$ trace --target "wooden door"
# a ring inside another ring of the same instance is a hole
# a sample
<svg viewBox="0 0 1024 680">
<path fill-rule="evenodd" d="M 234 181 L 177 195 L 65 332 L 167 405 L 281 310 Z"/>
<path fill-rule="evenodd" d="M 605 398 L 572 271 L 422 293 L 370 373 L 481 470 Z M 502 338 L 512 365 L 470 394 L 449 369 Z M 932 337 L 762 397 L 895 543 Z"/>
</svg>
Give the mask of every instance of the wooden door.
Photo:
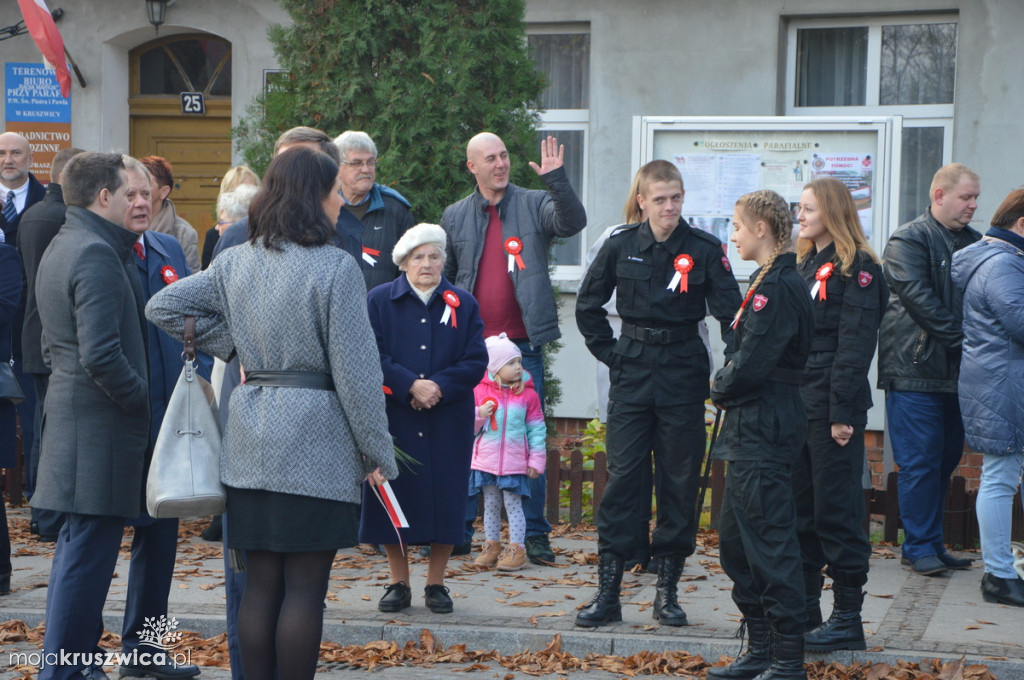
<svg viewBox="0 0 1024 680">
<path fill-rule="evenodd" d="M 173 166 L 175 183 L 170 196 L 178 214 L 197 230 L 202 245 L 205 232 L 216 224 L 215 207 L 221 179 L 226 171 L 231 167 L 230 104 L 218 106 L 222 102 L 207 102 L 207 115 L 185 117 L 180 112 L 180 107 L 175 100 L 173 108 L 167 107 L 162 111 L 152 102 L 146 102 L 144 114 L 137 105 L 132 107 L 131 128 L 131 155 L 137 158 L 152 155 L 164 156 Z M 217 115 L 213 108 L 226 109 Z"/>
</svg>

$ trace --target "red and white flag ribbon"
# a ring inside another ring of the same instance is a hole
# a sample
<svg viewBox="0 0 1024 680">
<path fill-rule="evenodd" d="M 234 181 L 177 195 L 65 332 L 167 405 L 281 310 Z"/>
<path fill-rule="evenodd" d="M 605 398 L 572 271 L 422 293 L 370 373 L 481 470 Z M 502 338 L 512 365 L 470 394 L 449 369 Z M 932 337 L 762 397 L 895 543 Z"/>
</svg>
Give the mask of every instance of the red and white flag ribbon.
<svg viewBox="0 0 1024 680">
<path fill-rule="evenodd" d="M 372 267 L 378 262 L 376 258 L 380 256 L 381 252 L 382 251 L 362 246 L 362 259 Z"/>
<path fill-rule="evenodd" d="M 71 89 L 71 76 L 65 57 L 65 50 L 62 37 L 51 14 L 46 5 L 44 0 L 17 0 L 28 30 L 46 62 L 56 69 L 56 75 L 61 91 L 61 95 L 65 98 L 69 98 Z"/>
<path fill-rule="evenodd" d="M 827 300 L 827 281 L 834 271 L 834 264 L 831 262 L 827 262 L 818 269 L 815 275 L 816 282 L 811 289 L 811 295 L 812 299 L 823 300 Z"/>
<path fill-rule="evenodd" d="M 692 257 L 687 254 L 680 254 L 675 259 L 673 264 L 675 272 L 666 290 L 675 290 L 678 285 L 680 293 L 688 292 L 688 274 L 692 269 L 694 265 Z"/>
<path fill-rule="evenodd" d="M 448 290 L 443 293 L 442 298 L 446 304 L 446 308 L 440 320 L 440 324 L 447 324 L 450 318 L 452 327 L 457 329 L 457 321 L 456 310 L 460 305 L 460 301 L 457 295 L 452 290 Z"/>
<path fill-rule="evenodd" d="M 520 270 L 525 269 L 525 264 L 520 254 L 522 250 L 523 245 L 520 239 L 516 237 L 509 237 L 505 242 L 505 249 L 508 254 L 508 272 L 512 273 L 517 265 Z"/>
<path fill-rule="evenodd" d="M 399 545 L 402 546 L 402 550 L 404 555 L 404 544 L 399 529 L 405 528 L 409 528 L 409 524 L 393 490 L 388 481 L 385 481 L 382 485 L 376 486 L 371 484 L 370 487 L 385 510 L 395 530 Z"/>
</svg>

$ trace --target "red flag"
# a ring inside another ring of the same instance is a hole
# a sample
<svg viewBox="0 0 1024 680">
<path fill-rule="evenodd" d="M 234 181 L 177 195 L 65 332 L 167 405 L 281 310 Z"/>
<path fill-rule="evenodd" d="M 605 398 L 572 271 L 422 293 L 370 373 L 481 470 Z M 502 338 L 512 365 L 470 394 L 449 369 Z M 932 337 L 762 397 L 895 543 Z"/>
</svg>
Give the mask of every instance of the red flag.
<svg viewBox="0 0 1024 680">
<path fill-rule="evenodd" d="M 71 76 L 66 61 L 63 40 L 47 7 L 44 0 L 17 0 L 28 30 L 45 60 L 56 68 L 57 79 L 60 85 L 61 93 L 64 98 L 69 98 L 71 89 Z"/>
</svg>

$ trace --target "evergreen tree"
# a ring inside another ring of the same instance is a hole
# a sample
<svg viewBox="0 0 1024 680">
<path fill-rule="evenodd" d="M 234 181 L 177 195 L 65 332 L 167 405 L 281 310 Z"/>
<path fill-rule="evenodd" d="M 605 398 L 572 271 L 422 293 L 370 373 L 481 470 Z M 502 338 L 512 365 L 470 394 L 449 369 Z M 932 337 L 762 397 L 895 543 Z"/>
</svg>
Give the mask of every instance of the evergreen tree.
<svg viewBox="0 0 1024 680">
<path fill-rule="evenodd" d="M 444 207 L 469 193 L 475 185 L 465 167 L 465 145 L 472 135 L 487 129 L 503 137 L 513 162 L 512 182 L 526 186 L 541 186 L 526 161 L 538 158 L 535 105 L 545 84 L 529 55 L 525 35 L 523 0 L 280 0 L 294 23 L 270 28 L 269 36 L 281 65 L 289 73 L 280 86 L 256 99 L 234 134 L 247 162 L 262 173 L 270 159 L 274 140 L 282 131 L 297 125 L 310 125 L 335 136 L 347 129 L 364 130 L 376 141 L 379 154 L 378 181 L 395 188 L 408 198 L 419 221 L 438 222 Z"/>
</svg>

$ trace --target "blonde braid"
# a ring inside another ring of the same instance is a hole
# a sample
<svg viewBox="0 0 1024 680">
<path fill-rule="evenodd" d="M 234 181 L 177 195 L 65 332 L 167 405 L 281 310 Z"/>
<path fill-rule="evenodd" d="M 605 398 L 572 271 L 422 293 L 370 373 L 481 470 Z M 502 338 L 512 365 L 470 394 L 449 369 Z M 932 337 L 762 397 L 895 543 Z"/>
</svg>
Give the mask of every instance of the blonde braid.
<svg viewBox="0 0 1024 680">
<path fill-rule="evenodd" d="M 760 190 L 740 196 L 736 204 L 747 213 L 754 221 L 763 221 L 771 234 L 775 239 L 775 247 L 748 291 L 748 298 L 752 295 L 763 279 L 771 269 L 777 257 L 787 251 L 791 244 L 791 234 L 792 216 L 787 202 L 776 192 L 769 190 Z"/>
</svg>

